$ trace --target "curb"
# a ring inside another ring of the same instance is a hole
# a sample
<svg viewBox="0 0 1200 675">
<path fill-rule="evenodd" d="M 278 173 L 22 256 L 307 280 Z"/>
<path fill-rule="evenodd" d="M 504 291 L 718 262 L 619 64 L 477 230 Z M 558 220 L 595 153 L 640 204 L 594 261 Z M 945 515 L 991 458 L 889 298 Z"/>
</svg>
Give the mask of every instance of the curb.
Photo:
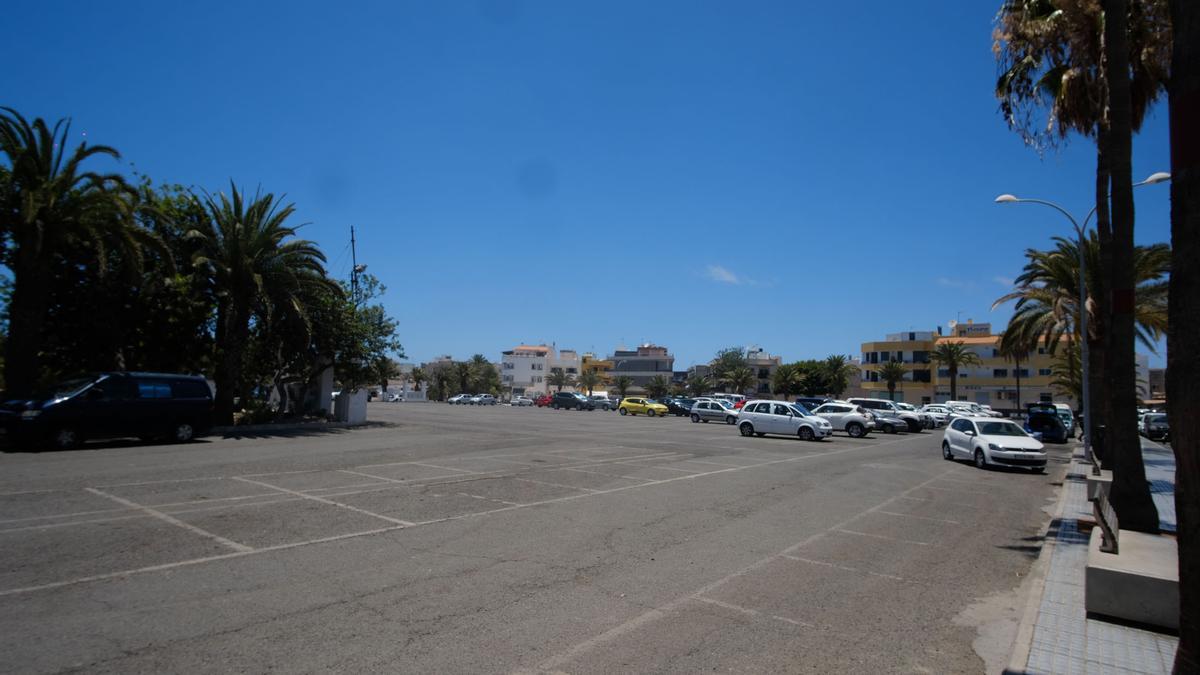
<svg viewBox="0 0 1200 675">
<path fill-rule="evenodd" d="M 1072 450 L 1071 463 L 1066 471 L 1054 513 L 1042 532 L 1043 540 L 1043 548 L 1032 568 L 1030 574 L 1031 583 L 1027 595 L 1026 604 L 1019 624 L 1011 653 L 1005 673 L 1026 673 L 1030 653 L 1032 649 L 1033 636 L 1039 614 L 1051 560 L 1057 543 L 1057 537 L 1052 539 L 1048 536 L 1055 522 L 1061 522 L 1066 507 L 1068 486 L 1065 477 L 1070 474 L 1079 462 Z"/>
</svg>

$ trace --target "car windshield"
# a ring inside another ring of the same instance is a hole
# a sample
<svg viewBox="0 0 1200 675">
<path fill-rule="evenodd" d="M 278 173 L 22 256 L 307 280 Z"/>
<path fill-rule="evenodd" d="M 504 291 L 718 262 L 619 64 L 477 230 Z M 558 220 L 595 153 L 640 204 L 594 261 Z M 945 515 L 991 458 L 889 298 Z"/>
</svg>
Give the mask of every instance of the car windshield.
<svg viewBox="0 0 1200 675">
<path fill-rule="evenodd" d="M 1009 422 L 984 422 L 979 424 L 980 430 L 982 435 L 991 436 L 1028 436 L 1020 427 L 1013 423 Z"/>
<path fill-rule="evenodd" d="M 1151 423 L 1160 424 L 1167 423 L 1168 419 L 1166 414 L 1159 414 L 1157 415 L 1152 415 L 1147 418 L 1147 422 Z"/>
<path fill-rule="evenodd" d="M 95 381 L 95 378 L 72 378 L 58 383 L 39 392 L 37 398 L 47 400 L 56 400 L 69 397 L 78 393 Z"/>
<path fill-rule="evenodd" d="M 724 399 L 718 399 L 716 402 L 726 409 L 732 409 L 734 404 Z"/>
<path fill-rule="evenodd" d="M 813 415 L 804 405 L 796 404 L 791 406 L 792 410 L 797 414 L 805 417 Z"/>
<path fill-rule="evenodd" d="M 912 405 L 903 403 L 897 403 L 896 406 L 902 410 L 909 411 L 915 411 L 915 409 Z"/>
</svg>

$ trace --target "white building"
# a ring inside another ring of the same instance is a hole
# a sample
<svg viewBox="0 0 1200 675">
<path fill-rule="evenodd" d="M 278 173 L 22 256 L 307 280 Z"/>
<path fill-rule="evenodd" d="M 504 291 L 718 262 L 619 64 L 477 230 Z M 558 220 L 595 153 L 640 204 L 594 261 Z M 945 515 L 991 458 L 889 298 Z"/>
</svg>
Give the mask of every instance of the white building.
<svg viewBox="0 0 1200 675">
<path fill-rule="evenodd" d="M 555 388 L 550 386 L 546 379 L 556 370 L 560 370 L 574 378 L 580 374 L 581 359 L 579 354 L 574 350 L 565 349 L 556 351 L 553 346 L 541 345 L 519 345 L 513 349 L 502 352 L 502 356 L 499 366 L 502 386 L 509 394 L 529 396 L 544 394 Z M 564 387 L 564 390 L 573 390 L 573 387 Z"/>
</svg>

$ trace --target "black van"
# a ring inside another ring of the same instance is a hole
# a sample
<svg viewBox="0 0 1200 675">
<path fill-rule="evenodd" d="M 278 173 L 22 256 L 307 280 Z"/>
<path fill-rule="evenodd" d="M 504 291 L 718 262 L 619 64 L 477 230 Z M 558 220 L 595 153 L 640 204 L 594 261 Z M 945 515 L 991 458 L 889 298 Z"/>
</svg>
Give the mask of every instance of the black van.
<svg viewBox="0 0 1200 675">
<path fill-rule="evenodd" d="M 76 447 L 86 439 L 136 437 L 145 440 L 163 438 L 177 442 L 187 442 L 211 429 L 212 392 L 204 377 L 163 373 L 119 372 L 78 378 L 63 382 L 31 399 L 9 401 L 0 406 L 0 420 L 10 439 L 15 445 L 44 446 L 65 449 Z"/>
</svg>

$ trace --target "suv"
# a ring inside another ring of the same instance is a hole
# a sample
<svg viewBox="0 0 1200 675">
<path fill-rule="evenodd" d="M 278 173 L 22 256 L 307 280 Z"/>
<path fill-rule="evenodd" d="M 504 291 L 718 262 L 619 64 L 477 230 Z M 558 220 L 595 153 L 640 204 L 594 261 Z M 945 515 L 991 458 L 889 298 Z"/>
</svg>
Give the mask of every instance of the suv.
<svg viewBox="0 0 1200 675">
<path fill-rule="evenodd" d="M 707 399 L 698 399 L 691 409 L 690 416 L 692 423 L 715 421 L 721 421 L 733 425 L 737 419 L 737 412 L 727 400 Z"/>
<path fill-rule="evenodd" d="M 65 381 L 41 393 L 33 399 L 10 401 L 0 406 L 0 422 L 14 441 L 38 446 L 47 444 L 57 449 L 71 449 L 91 438 L 137 437 L 146 440 L 164 437 L 176 442 L 188 442 L 211 429 L 212 392 L 204 377 L 172 374 L 135 372 L 114 372 Z"/>
<path fill-rule="evenodd" d="M 470 404 L 475 405 L 496 405 L 497 400 L 492 394 L 478 394 L 470 398 Z"/>
<path fill-rule="evenodd" d="M 591 400 L 581 394 L 570 392 L 555 392 L 551 398 L 550 407 L 556 409 L 594 410 L 596 406 Z"/>
<path fill-rule="evenodd" d="M 768 433 L 795 437 L 807 441 L 821 440 L 833 432 L 830 422 L 821 417 L 808 414 L 806 410 L 792 406 L 783 401 L 753 400 L 745 403 L 738 413 L 737 421 L 740 434 L 746 436 L 756 435 L 761 437 Z"/>
<path fill-rule="evenodd" d="M 862 398 L 851 398 L 848 402 L 878 413 L 885 417 L 897 418 L 905 422 L 908 432 L 920 432 L 924 427 L 924 423 L 920 414 L 902 410 L 892 401 L 884 399 Z"/>
<path fill-rule="evenodd" d="M 862 407 L 845 402 L 837 401 L 831 401 L 815 408 L 812 413 L 829 421 L 833 429 L 844 431 L 852 438 L 862 438 L 875 428 L 876 424 L 871 415 Z"/>
<path fill-rule="evenodd" d="M 594 395 L 589 397 L 596 409 L 607 411 L 614 409 L 617 405 L 613 401 L 606 396 Z"/>
</svg>

